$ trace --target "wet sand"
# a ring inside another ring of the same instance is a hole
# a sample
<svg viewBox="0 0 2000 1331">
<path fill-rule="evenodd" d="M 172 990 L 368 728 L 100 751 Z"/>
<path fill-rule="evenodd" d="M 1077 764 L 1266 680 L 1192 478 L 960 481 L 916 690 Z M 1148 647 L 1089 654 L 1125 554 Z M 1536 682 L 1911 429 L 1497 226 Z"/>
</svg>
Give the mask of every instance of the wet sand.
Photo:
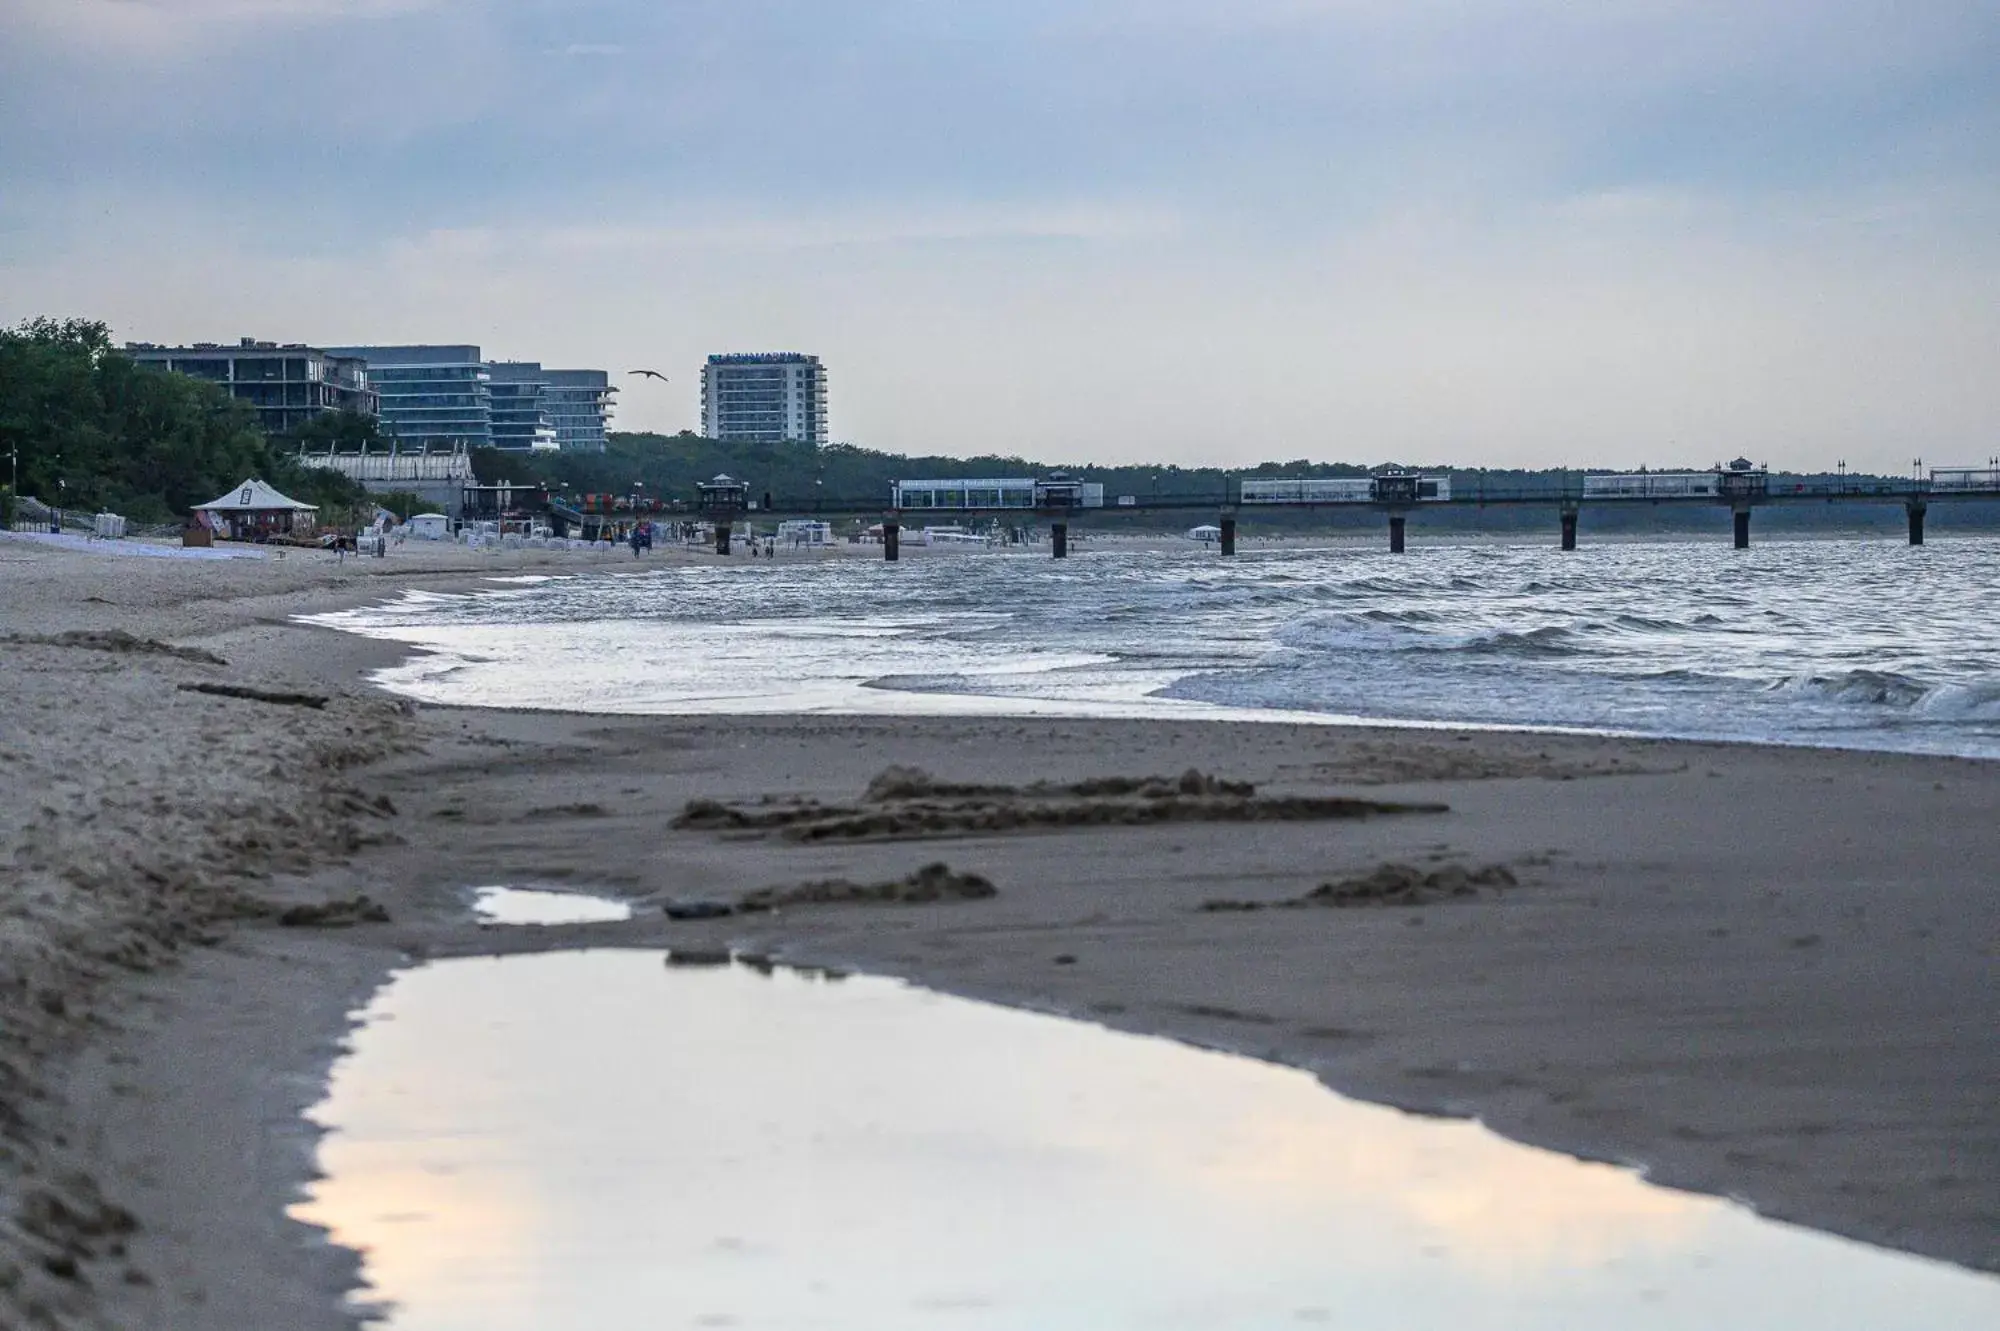
<svg viewBox="0 0 2000 1331">
<path fill-rule="evenodd" d="M 21 551 L 0 542 L 5 694 L 0 699 L 0 814 L 11 852 L 0 916 L 0 1323 L 57 1326 L 338 1327 L 355 1263 L 282 1215 L 310 1168 L 313 1136 L 298 1114 L 315 1101 L 352 1009 L 406 958 L 578 945 L 726 947 L 907 977 L 938 987 L 1304 1066 L 1341 1091 L 1434 1113 L 1475 1114 L 1504 1134 L 1583 1155 L 1641 1163 L 1661 1182 L 1741 1197 L 1772 1216 L 2000 1271 L 2000 891 L 2000 766 L 1961 760 L 1621 740 L 1251 724 L 1023 719 L 617 718 L 404 707 L 360 683 L 394 648 L 284 622 L 414 585 L 446 588 L 548 567 L 558 556 L 440 552 L 386 566 L 188 564 Z M 605 890 L 642 903 L 632 921 L 513 932 L 474 924 L 464 889 L 487 883 Z M 387 910 L 388 922 L 287 928 L 282 912 L 363 895 Z M 992 884 L 994 894 L 892 890 L 935 862 Z M 729 906 L 762 891 L 778 909 L 672 921 L 666 902 Z M 24 640 L 115 630 L 216 655 L 224 665 L 108 639 Z M 195 683 L 325 697 L 320 707 L 188 691 Z M 681 818 L 692 800 L 754 816 Z M 891 764 L 935 778 L 876 786 Z M 1181 782 L 1188 770 L 1256 791 Z"/>
</svg>

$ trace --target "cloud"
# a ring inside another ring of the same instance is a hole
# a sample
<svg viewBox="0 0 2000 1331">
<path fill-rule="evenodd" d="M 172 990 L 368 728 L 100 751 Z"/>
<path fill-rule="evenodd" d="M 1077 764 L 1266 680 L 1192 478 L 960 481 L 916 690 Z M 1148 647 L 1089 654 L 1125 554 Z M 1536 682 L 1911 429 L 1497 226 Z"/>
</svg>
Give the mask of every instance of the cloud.
<svg viewBox="0 0 2000 1331">
<path fill-rule="evenodd" d="M 149 54 L 185 53 L 220 36 L 226 40 L 243 37 L 259 29 L 390 17 L 436 7 L 450 0 L 15 0 L 23 27 L 55 42 L 116 54 Z"/>
<path fill-rule="evenodd" d="M 916 244 L 1055 241 L 1107 241 L 1172 235 L 1177 229 L 1176 218 L 1162 210 L 1107 201 L 1082 200 L 1071 202 L 1013 202 L 996 205 L 934 203 L 894 209 L 833 208 L 798 217 L 760 217 L 754 203 L 725 208 L 705 207 L 715 220 L 656 224 L 587 224 L 528 230 L 511 237 L 517 250 L 550 258 L 596 252 L 634 257 L 716 249 L 756 250 Z"/>
<path fill-rule="evenodd" d="M 1914 431 L 1974 453 L 2000 400 L 1980 365 L 2000 344 L 2000 17 L 1968 0 L 1909 7 L 1878 0 L 1570 5 L 1548 0 L 962 0 L 764 0 L 506 0 L 16 0 L 30 17 L 0 54 L 0 301 L 12 312 L 87 312 L 149 337 L 213 336 L 231 329 L 335 341 L 484 339 L 515 355 L 616 362 L 633 346 L 691 363 L 716 345 L 804 345 L 840 359 L 836 432 L 882 446 L 937 446 L 941 421 L 967 446 L 1089 454 L 1341 449 L 1501 462 L 1629 448 L 1637 461 L 1687 439 L 1807 462 Z M 635 401 L 628 422 L 678 427 L 680 406 Z M 1004 411 L 971 418 L 954 404 L 991 397 L 1004 381 Z"/>
</svg>

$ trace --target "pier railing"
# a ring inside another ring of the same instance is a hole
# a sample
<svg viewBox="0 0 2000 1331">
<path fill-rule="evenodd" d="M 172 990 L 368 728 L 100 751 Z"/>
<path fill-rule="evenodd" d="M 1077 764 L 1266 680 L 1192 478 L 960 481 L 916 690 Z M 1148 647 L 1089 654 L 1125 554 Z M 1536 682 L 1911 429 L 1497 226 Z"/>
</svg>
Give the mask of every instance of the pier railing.
<svg viewBox="0 0 2000 1331">
<path fill-rule="evenodd" d="M 876 519 L 886 560 L 897 560 L 904 523 L 979 517 L 1047 524 L 1054 556 L 1066 557 L 1070 524 L 1097 514 L 1171 513 L 1213 515 L 1221 554 L 1234 554 L 1239 523 L 1258 514 L 1321 510 L 1378 512 L 1385 517 L 1391 551 L 1404 552 L 1410 518 L 1432 510 L 1499 507 L 1544 507 L 1557 511 L 1562 550 L 1576 550 L 1582 515 L 1591 508 L 1628 509 L 1639 507 L 1718 507 L 1731 510 L 1734 545 L 1749 547 L 1752 510 L 1769 505 L 1857 503 L 1901 503 L 1907 512 L 1909 544 L 1923 545 L 1927 509 L 1934 502 L 2000 499 L 2000 473 L 1992 483 L 1935 485 L 1928 480 L 1845 479 L 1789 481 L 1756 473 L 1721 472 L 1717 492 L 1688 494 L 1593 494 L 1582 475 L 1556 485 L 1492 487 L 1455 480 L 1448 496 L 1432 497 L 1278 499 L 1259 496 L 1245 500 L 1233 483 L 1222 492 L 1124 496 L 1101 508 L 992 506 L 975 503 L 898 510 L 882 497 L 831 497 L 817 494 L 807 501 L 767 495 L 745 504 L 751 519 L 863 517 Z M 669 505 L 668 512 L 690 514 L 704 511 L 700 500 Z M 716 523 L 718 552 L 727 553 L 727 523 Z M 574 519 L 586 516 L 557 502 L 558 515 Z"/>
</svg>

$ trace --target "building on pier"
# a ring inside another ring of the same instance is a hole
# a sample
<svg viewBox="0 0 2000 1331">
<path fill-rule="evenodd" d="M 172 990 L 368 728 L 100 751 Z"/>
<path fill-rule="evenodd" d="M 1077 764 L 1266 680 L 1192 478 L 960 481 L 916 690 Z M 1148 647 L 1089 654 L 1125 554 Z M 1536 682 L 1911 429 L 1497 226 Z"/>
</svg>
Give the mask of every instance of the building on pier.
<svg viewBox="0 0 2000 1331">
<path fill-rule="evenodd" d="M 1035 505 L 1035 479 L 1029 478 L 974 478 L 901 480 L 892 483 L 890 507 L 899 510 L 928 510 L 1033 509 Z"/>
<path fill-rule="evenodd" d="M 899 480 L 891 483 L 890 507 L 899 510 L 935 510 L 968 511 L 1057 508 L 1103 508 L 1105 487 L 1100 483 L 1078 481 L 1059 471 L 1045 478 L 952 478 Z"/>
<path fill-rule="evenodd" d="M 1675 498 L 1714 497 L 1720 494 L 1720 474 L 1715 471 L 1660 471 L 1623 474 L 1589 474 L 1583 478 L 1581 492 L 1582 498 Z"/>
<path fill-rule="evenodd" d="M 1422 475 L 1410 472 L 1391 471 L 1368 477 L 1313 478 L 1309 477 L 1247 478 L 1238 484 L 1238 502 L 1245 505 L 1289 505 L 1448 502 L 1452 494 L 1448 475 Z"/>
<path fill-rule="evenodd" d="M 1978 492 L 1993 493 L 2000 492 L 2000 463 L 1991 463 L 1984 467 L 1954 467 L 1932 468 L 1929 473 L 1929 488 L 1934 492 Z"/>
</svg>

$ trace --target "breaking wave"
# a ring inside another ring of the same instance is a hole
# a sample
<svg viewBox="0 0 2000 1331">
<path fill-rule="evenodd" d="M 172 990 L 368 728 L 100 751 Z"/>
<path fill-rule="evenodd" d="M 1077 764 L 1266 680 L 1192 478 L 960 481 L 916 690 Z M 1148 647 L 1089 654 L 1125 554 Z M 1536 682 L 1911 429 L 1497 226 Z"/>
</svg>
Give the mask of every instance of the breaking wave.
<svg viewBox="0 0 2000 1331">
<path fill-rule="evenodd" d="M 1988 678 L 1968 682 L 1944 684 L 1931 688 L 1913 706 L 1916 711 L 1929 718 L 1942 720 L 1969 719 L 2000 721 L 2000 678 Z"/>
<path fill-rule="evenodd" d="M 1260 552 L 1255 559 L 1225 560 L 1211 552 L 1089 550 L 1060 564 L 1043 556 L 693 564 L 613 578 L 578 578 L 465 595 L 411 592 L 392 605 L 323 616 L 320 623 L 409 642 L 432 654 L 390 682 L 428 699 L 479 704 L 702 712 L 750 697 L 771 712 L 809 694 L 824 708 L 845 706 L 857 688 L 878 708 L 915 695 L 1132 702 L 1163 698 L 1344 717 L 1615 730 L 1673 736 L 1825 744 L 2000 757 L 2000 619 L 1986 609 L 2000 577 L 2000 539 L 1967 536 L 1917 554 L 1879 539 L 1773 543 L 1745 552 L 1712 542 L 1632 542 L 1561 556 L 1542 546 L 1421 547 L 1404 557 L 1342 549 Z"/>
<path fill-rule="evenodd" d="M 1922 702 L 1933 689 L 1917 679 L 1897 672 L 1857 668 L 1830 674 L 1795 675 L 1782 679 L 1770 686 L 1771 691 L 1838 703 L 1903 707 L 1912 707 Z"/>
<path fill-rule="evenodd" d="M 1276 642 L 1297 652 L 1335 652 L 1354 651 L 1544 655 L 1574 654 L 1580 648 L 1580 636 L 1570 626 L 1550 624 L 1523 630 L 1497 628 L 1470 632 L 1452 630 L 1445 615 L 1427 610 L 1373 610 L 1359 613 L 1311 616 L 1277 630 Z"/>
</svg>

